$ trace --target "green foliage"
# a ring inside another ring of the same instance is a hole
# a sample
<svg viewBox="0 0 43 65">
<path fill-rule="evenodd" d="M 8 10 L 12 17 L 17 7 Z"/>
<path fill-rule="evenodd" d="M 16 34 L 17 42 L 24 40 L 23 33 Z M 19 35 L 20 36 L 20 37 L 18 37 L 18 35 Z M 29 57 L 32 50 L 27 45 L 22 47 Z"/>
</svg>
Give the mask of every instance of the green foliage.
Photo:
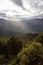
<svg viewBox="0 0 43 65">
<path fill-rule="evenodd" d="M 23 43 L 21 41 L 24 41 L 19 38 L 15 37 L 6 38 L 6 39 L 2 37 L 0 37 L 0 59 L 3 64 L 3 65 L 43 65 L 43 33 L 41 33 L 37 37 L 34 42 L 34 40 L 31 40 L 29 41 L 28 42 L 26 41 L 26 43 Z M 4 64 L 4 60 L 6 64 Z M 24 39 L 25 42 L 25 39 L 27 39 L 27 38 Z M 33 38 L 33 36 L 31 38 Z M 30 38 L 30 37 L 29 38 Z M 29 39 L 28 39 L 29 40 Z M 24 44 L 24 45 L 23 45 Z M 7 61 L 7 62 L 6 62 Z"/>
<path fill-rule="evenodd" d="M 6 56 L 4 55 L 0 55 L 0 61 Z"/>
<path fill-rule="evenodd" d="M 15 37 L 11 37 L 7 39 L 0 37 L 0 54 L 4 54 L 8 57 L 9 54 L 14 54 L 15 55 L 21 50 L 22 46 L 22 44 L 20 40 L 18 40 L 20 39 L 16 37 L 15 39 Z"/>
<path fill-rule="evenodd" d="M 10 54 L 15 54 L 15 55 L 21 50 L 22 46 L 22 45 L 21 41 L 17 38 L 11 37 L 7 42 L 9 53 Z"/>
<path fill-rule="evenodd" d="M 10 63 L 9 61 L 8 65 L 16 65 L 16 58 L 17 60 L 16 56 L 12 55 L 14 56 L 10 56 L 12 57 Z"/>
<path fill-rule="evenodd" d="M 20 65 L 39 65 L 39 62 L 41 64 L 43 57 L 43 48 L 41 44 L 42 43 L 37 43 L 33 42 L 33 43 L 29 45 L 30 46 L 26 48 L 25 46 L 19 54 L 18 53 L 17 60 L 17 64 Z"/>
<path fill-rule="evenodd" d="M 41 33 L 36 37 L 35 42 L 39 42 L 42 43 L 43 46 L 43 33 Z"/>
<path fill-rule="evenodd" d="M 32 41 L 27 42 L 24 46 L 25 48 L 26 46 L 26 48 L 30 46 L 31 43 L 32 45 Z"/>
<path fill-rule="evenodd" d="M 4 54 L 5 53 L 6 45 L 7 41 L 6 43 L 7 40 L 4 38 L 0 37 L 0 54 Z"/>
<path fill-rule="evenodd" d="M 0 38 L 0 43 L 4 44 L 2 45 L 6 44 L 6 40 L 7 41 L 5 38 L 1 37 Z"/>
</svg>

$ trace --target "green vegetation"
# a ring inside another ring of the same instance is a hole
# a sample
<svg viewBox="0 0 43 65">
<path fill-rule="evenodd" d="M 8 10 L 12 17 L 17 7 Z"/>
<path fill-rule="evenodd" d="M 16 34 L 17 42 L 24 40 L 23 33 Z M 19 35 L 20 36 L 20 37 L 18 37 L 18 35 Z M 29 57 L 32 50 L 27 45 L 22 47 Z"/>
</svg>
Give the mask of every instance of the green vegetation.
<svg viewBox="0 0 43 65">
<path fill-rule="evenodd" d="M 43 46 L 43 33 L 41 33 L 36 37 L 35 42 L 39 42 L 42 43 Z"/>
<path fill-rule="evenodd" d="M 12 55 L 11 54 L 11 59 L 9 63 L 7 64 L 10 65 L 14 65 L 12 64 L 16 65 L 16 60 L 17 60 L 16 56 Z"/>
<path fill-rule="evenodd" d="M 41 44 L 39 43 L 37 43 L 33 42 L 33 43 L 28 46 L 30 47 L 24 47 L 20 53 L 18 54 L 17 59 L 18 57 L 17 63 L 18 61 L 18 65 L 39 65 L 39 63 L 42 64 L 41 62 L 43 58 L 43 49 L 42 51 L 43 48 Z"/>
<path fill-rule="evenodd" d="M 19 53 L 22 48 L 22 44 L 20 40 L 18 39 L 20 38 L 16 38 L 12 37 L 7 41 L 8 49 L 10 51 L 9 54 L 12 54 L 17 55 L 18 51 Z"/>
<path fill-rule="evenodd" d="M 36 34 L 29 34 L 29 35 L 27 34 L 25 36 L 22 36 L 22 37 L 14 37 L 13 36 L 9 38 L 3 38 L 3 37 L 0 37 L 0 65 L 43 65 L 43 33 L 41 33 L 37 35 Z M 22 38 L 23 38 L 23 39 Z M 23 41 L 24 41 L 24 42 Z M 25 41 L 26 41 L 26 42 Z M 24 42 L 25 42 L 25 43 Z"/>
<path fill-rule="evenodd" d="M 0 61 L 6 56 L 4 55 L 0 55 Z"/>
</svg>

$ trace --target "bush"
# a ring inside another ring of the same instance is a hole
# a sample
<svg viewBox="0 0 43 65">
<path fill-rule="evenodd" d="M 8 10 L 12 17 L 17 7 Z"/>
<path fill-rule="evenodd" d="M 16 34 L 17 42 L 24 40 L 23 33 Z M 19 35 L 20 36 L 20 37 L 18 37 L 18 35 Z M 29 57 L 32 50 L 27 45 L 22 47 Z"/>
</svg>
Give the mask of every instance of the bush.
<svg viewBox="0 0 43 65">
<path fill-rule="evenodd" d="M 36 37 L 35 42 L 39 42 L 42 43 L 43 46 L 43 33 L 41 33 Z"/>
<path fill-rule="evenodd" d="M 41 44 L 42 43 L 38 43 L 34 42 L 33 43 L 28 46 L 30 47 L 25 48 L 25 46 L 19 54 L 18 52 L 17 59 L 17 65 L 40 65 L 38 64 L 43 65 L 42 62 L 43 62 L 42 58 L 43 60 L 43 48 Z"/>
<path fill-rule="evenodd" d="M 22 49 L 22 44 L 20 40 L 17 38 L 11 37 L 7 42 L 9 54 L 13 54 L 16 55 L 19 51 L 20 53 L 21 47 Z"/>
<path fill-rule="evenodd" d="M 7 43 L 5 38 L 0 37 L 0 54 L 5 54 L 6 50 L 6 43 Z"/>
</svg>

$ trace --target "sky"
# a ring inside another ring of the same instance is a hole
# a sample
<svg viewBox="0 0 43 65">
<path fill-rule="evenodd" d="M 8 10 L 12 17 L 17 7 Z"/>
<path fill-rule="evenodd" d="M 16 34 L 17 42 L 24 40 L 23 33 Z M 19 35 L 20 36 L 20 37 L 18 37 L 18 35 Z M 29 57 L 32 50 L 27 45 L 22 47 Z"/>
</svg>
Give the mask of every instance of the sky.
<svg viewBox="0 0 43 65">
<path fill-rule="evenodd" d="M 37 18 L 41 17 L 39 18 L 43 17 L 42 15 L 43 13 L 43 0 L 0 0 L 0 17 L 3 17 L 9 19 L 17 19 L 21 20 L 26 19 L 36 18 L 39 17 Z M 40 17 L 40 15 L 41 15 L 41 16 Z"/>
</svg>

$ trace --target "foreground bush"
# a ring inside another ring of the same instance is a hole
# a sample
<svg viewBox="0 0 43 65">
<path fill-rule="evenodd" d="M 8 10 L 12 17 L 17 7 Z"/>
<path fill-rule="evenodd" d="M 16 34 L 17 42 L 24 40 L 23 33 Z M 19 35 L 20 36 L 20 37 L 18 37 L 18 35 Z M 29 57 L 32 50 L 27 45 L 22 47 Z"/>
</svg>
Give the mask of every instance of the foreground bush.
<svg viewBox="0 0 43 65">
<path fill-rule="evenodd" d="M 7 41 L 7 45 L 8 49 L 7 48 L 8 54 L 12 54 L 17 55 L 18 53 L 18 51 L 19 53 L 22 48 L 22 44 L 21 41 L 17 38 L 12 37 Z"/>
<path fill-rule="evenodd" d="M 24 47 L 20 53 L 18 54 L 17 59 L 17 65 L 43 65 L 43 48 L 41 44 L 42 43 L 38 43 L 34 42 L 33 43 L 28 46 L 30 47 Z"/>
<path fill-rule="evenodd" d="M 43 33 L 41 33 L 36 37 L 35 42 L 39 42 L 42 43 L 43 46 Z"/>
</svg>

